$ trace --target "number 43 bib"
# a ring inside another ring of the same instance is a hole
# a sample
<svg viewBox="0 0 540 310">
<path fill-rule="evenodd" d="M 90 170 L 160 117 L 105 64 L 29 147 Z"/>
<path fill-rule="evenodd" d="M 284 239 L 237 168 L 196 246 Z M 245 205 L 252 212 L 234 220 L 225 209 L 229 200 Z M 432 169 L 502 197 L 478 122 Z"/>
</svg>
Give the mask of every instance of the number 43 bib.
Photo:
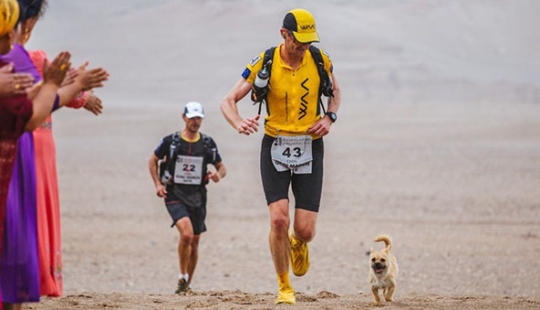
<svg viewBox="0 0 540 310">
<path fill-rule="evenodd" d="M 299 174 L 310 174 L 312 170 L 312 137 L 308 135 L 304 135 L 300 136 L 277 136 L 272 144 L 271 153 L 272 161 L 276 170 L 280 172 L 290 170 L 294 173 Z"/>
</svg>

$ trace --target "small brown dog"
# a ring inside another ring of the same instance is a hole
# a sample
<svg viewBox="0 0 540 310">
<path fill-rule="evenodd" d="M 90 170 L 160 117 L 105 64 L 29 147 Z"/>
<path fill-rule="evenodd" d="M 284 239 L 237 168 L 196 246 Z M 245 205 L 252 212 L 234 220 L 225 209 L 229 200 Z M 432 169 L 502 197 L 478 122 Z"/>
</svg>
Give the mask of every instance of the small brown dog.
<svg viewBox="0 0 540 310">
<path fill-rule="evenodd" d="M 392 241 L 390 237 L 386 235 L 378 235 L 373 241 L 378 242 L 384 241 L 386 247 L 381 251 L 375 251 L 371 247 L 369 265 L 370 263 L 369 281 L 371 286 L 371 290 L 374 298 L 374 305 L 380 305 L 380 298 L 378 293 L 379 289 L 383 289 L 383 295 L 386 301 L 393 301 L 393 296 L 396 286 L 396 279 L 398 271 L 398 265 L 395 256 L 391 253 L 392 247 Z"/>
</svg>

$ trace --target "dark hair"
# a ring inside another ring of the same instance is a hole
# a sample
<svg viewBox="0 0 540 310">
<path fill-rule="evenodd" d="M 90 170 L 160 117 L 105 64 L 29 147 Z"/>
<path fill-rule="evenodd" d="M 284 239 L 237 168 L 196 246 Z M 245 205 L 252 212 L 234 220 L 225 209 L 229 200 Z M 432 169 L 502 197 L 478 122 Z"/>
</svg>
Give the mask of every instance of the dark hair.
<svg viewBox="0 0 540 310">
<path fill-rule="evenodd" d="M 20 8 L 20 13 L 19 22 L 21 22 L 31 18 L 43 16 L 47 6 L 47 0 L 17 0 L 19 4 Z"/>
</svg>

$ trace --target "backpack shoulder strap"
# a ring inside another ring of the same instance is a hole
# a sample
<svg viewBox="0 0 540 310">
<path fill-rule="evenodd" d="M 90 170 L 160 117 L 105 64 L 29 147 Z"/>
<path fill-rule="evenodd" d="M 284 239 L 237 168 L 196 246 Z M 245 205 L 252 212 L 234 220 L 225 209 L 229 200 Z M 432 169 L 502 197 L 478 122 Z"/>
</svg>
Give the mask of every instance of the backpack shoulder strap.
<svg viewBox="0 0 540 310">
<path fill-rule="evenodd" d="M 274 52 L 276 48 L 277 47 L 269 47 L 265 52 L 263 60 L 263 68 L 271 59 L 273 62 Z M 273 66 L 269 66 L 268 68 L 269 72 L 269 75 L 271 75 L 271 67 Z"/>
<path fill-rule="evenodd" d="M 181 142 L 180 134 L 178 130 L 177 132 L 173 133 L 172 138 L 172 139 L 169 151 L 169 159 L 172 159 L 174 155 L 176 150 L 179 146 Z"/>
<path fill-rule="evenodd" d="M 324 67 L 324 60 L 321 50 L 313 45 L 310 45 L 309 49 L 315 62 L 317 66 L 321 82 L 320 85 L 320 93 L 328 97 L 333 97 L 332 83 L 328 74 Z"/>
<path fill-rule="evenodd" d="M 309 49 L 317 65 L 322 64 L 324 65 L 323 60 L 320 49 L 313 45 L 311 45 L 310 44 Z"/>
<path fill-rule="evenodd" d="M 324 59 L 322 56 L 321 50 L 313 45 L 310 45 L 309 49 L 311 53 L 318 70 L 320 80 L 319 91 L 319 102 L 323 112 L 322 114 L 326 113 L 321 97 L 323 95 L 327 97 L 334 97 L 333 93 L 332 82 L 327 72 L 324 67 Z"/>
<path fill-rule="evenodd" d="M 211 161 L 212 163 L 216 160 L 217 150 L 211 142 L 212 142 L 212 138 L 209 136 L 201 132 L 201 138 L 203 142 L 204 150 L 205 154 L 211 156 Z"/>
<path fill-rule="evenodd" d="M 265 50 L 261 69 L 262 68 L 267 67 L 269 78 L 270 78 L 272 70 L 272 64 L 269 66 L 266 65 L 271 61 L 273 62 L 274 52 L 276 48 L 277 47 L 270 47 L 266 51 Z M 261 114 L 262 106 L 263 101 L 266 101 L 267 89 L 262 96 L 260 100 L 259 99 L 256 94 L 255 96 L 253 90 L 252 93 L 252 99 L 254 102 L 258 101 L 259 103 L 258 112 L 259 116 Z"/>
<path fill-rule="evenodd" d="M 207 135 L 201 132 L 200 131 L 201 139 L 203 142 L 204 147 L 206 148 L 210 146 L 210 140 L 211 140 L 210 136 Z"/>
</svg>

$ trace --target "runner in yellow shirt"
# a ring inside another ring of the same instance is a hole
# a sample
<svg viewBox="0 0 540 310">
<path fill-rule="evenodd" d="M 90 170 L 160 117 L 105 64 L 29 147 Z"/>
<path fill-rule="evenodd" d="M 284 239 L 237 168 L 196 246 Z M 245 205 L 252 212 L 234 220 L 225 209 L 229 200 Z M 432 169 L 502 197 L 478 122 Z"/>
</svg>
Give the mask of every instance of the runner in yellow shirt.
<svg viewBox="0 0 540 310">
<path fill-rule="evenodd" d="M 244 71 L 240 79 L 221 102 L 221 109 L 227 121 L 240 134 L 251 135 L 258 131 L 260 114 L 253 117 L 243 118 L 239 115 L 237 103 L 251 91 L 257 91 L 255 80 L 259 72 L 265 67 L 270 70 L 269 85 L 262 93 L 251 97 L 258 101 L 263 97 L 266 110 L 265 124 L 260 157 L 261 175 L 271 221 L 269 238 L 270 246 L 278 281 L 278 295 L 276 303 L 295 304 L 295 293 L 289 279 L 289 263 L 295 276 L 302 276 L 308 271 L 310 264 L 307 243 L 314 239 L 317 218 L 322 190 L 324 145 L 322 137 L 328 134 L 332 125 L 336 120 L 341 98 L 340 90 L 333 71 L 333 66 L 327 54 L 311 46 L 312 42 L 320 42 L 313 15 L 304 9 L 293 9 L 285 15 L 280 33 L 284 40 L 272 53 L 271 62 L 267 62 L 264 52 L 252 59 Z M 290 185 L 296 201 L 293 228 L 290 234 L 289 199 L 288 194 Z M 329 96 L 326 110 L 320 103 L 321 92 Z M 322 58 L 322 67 L 318 66 L 315 55 L 317 51 Z M 330 86 L 330 92 L 320 84 Z"/>
</svg>

